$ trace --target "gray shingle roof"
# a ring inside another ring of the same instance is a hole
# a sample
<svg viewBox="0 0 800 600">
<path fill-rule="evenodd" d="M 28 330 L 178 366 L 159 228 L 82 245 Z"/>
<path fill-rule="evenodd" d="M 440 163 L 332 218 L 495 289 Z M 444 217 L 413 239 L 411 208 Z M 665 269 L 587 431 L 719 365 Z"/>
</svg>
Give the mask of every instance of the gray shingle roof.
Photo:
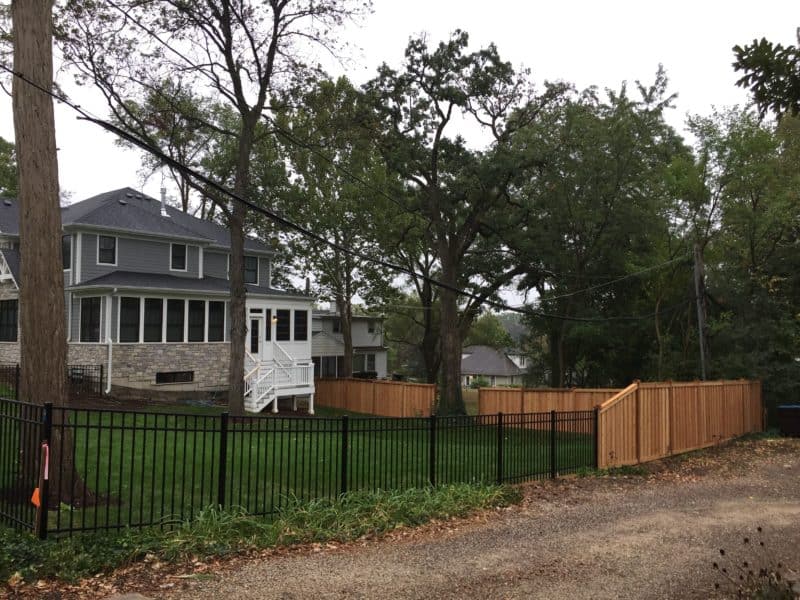
<svg viewBox="0 0 800 600">
<path fill-rule="evenodd" d="M 469 375 L 473 375 L 516 376 L 525 373 L 515 365 L 510 359 L 501 352 L 491 347 L 478 345 L 465 347 L 462 351 L 461 370 L 462 374 Z"/>
<path fill-rule="evenodd" d="M 230 284 L 228 280 L 211 277 L 198 278 L 182 277 L 173 275 L 122 271 L 116 271 L 67 288 L 74 291 L 103 288 L 142 289 L 165 291 L 195 292 L 229 294 Z M 247 293 L 257 295 L 296 297 L 307 297 L 299 293 L 276 289 L 264 286 L 246 285 Z"/>
<path fill-rule="evenodd" d="M 103 193 L 61 208 L 63 226 L 88 226 L 142 234 L 191 239 L 223 248 L 230 248 L 230 235 L 227 228 L 217 223 L 200 219 L 171 206 L 166 207 L 169 217 L 162 217 L 160 201 L 129 187 Z M 17 199 L 4 199 L 0 204 L 0 233 L 17 236 L 19 232 L 19 213 Z M 245 250 L 254 252 L 274 253 L 274 249 L 248 237 L 245 241 Z"/>
</svg>

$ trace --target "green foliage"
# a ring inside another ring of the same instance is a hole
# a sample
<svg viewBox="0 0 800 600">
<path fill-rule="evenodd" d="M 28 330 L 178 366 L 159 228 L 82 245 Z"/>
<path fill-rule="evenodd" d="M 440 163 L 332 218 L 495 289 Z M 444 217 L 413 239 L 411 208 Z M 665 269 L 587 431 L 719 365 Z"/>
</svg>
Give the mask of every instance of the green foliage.
<svg viewBox="0 0 800 600">
<path fill-rule="evenodd" d="M 483 387 L 489 387 L 490 383 L 488 379 L 479 376 L 472 379 L 470 383 L 470 389 L 477 389 Z"/>
<path fill-rule="evenodd" d="M 773 112 L 779 117 L 786 113 L 797 115 L 800 111 L 800 28 L 798 34 L 798 46 L 777 44 L 763 38 L 743 47 L 739 45 L 734 46 L 733 50 L 735 57 L 734 70 L 743 72 L 742 77 L 737 81 L 736 85 L 750 91 L 762 117 L 768 112 Z"/>
<path fill-rule="evenodd" d="M 0 196 L 16 197 L 18 192 L 16 158 L 14 144 L 0 137 Z"/>
<path fill-rule="evenodd" d="M 420 525 L 432 520 L 463 516 L 478 510 L 512 504 L 521 500 L 517 489 L 504 486 L 479 486 L 460 484 L 433 488 L 415 489 L 399 492 L 355 492 L 333 500 L 320 500 L 308 503 L 291 502 L 271 521 L 250 516 L 240 510 L 205 509 L 193 521 L 184 523 L 169 532 L 154 528 L 93 535 L 78 535 L 65 539 L 40 541 L 27 534 L 0 527 L 0 581 L 5 581 L 18 572 L 24 580 L 53 579 L 74 580 L 114 569 L 148 557 L 169 562 L 184 560 L 191 557 L 206 558 L 276 546 L 310 542 L 349 541 L 367 534 L 381 535 L 398 528 Z"/>
<path fill-rule="evenodd" d="M 510 335 L 497 315 L 488 311 L 475 320 L 470 329 L 463 344 L 464 346 L 477 345 L 482 345 L 491 347 L 499 350 L 502 349 L 512 347 L 514 343 Z"/>
</svg>

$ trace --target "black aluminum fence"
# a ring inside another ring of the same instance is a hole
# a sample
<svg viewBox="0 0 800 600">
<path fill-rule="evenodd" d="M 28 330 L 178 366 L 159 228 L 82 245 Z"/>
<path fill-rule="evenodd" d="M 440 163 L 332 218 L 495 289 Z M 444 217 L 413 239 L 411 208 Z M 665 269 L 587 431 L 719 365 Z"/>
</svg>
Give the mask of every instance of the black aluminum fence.
<svg viewBox="0 0 800 600">
<path fill-rule="evenodd" d="M 193 517 L 198 511 L 210 505 L 242 507 L 253 515 L 270 515 L 292 502 L 334 497 L 353 490 L 397 489 L 462 482 L 502 483 L 552 477 L 596 466 L 597 411 L 422 418 L 326 417 L 278 417 L 181 414 L 44 407 L 30 422 L 50 444 L 49 494 L 41 494 L 47 515 L 39 529 L 40 535 L 149 526 L 167 527 Z M 29 499 L 34 481 L 24 477 L 18 454 L 19 434 L 5 435 L 1 486 L 25 492 L 8 498 Z M 0 518 L 11 524 L 34 528 L 36 512 L 7 502 L 0 505 Z M 24 404 L 1 400 L 0 426 L 13 429 Z"/>
<path fill-rule="evenodd" d="M 68 392 L 72 398 L 91 397 L 101 396 L 103 392 L 104 372 L 104 365 L 68 365 L 66 371 L 68 387 Z M 19 381 L 20 369 L 19 364 L 0 364 L 0 397 L 5 397 L 19 399 Z"/>
</svg>

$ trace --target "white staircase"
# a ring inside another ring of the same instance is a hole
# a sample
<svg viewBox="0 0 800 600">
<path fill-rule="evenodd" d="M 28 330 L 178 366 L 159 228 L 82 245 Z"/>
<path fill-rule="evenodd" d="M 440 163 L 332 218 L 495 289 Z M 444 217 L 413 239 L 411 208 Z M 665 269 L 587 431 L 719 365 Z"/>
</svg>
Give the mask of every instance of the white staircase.
<svg viewBox="0 0 800 600">
<path fill-rule="evenodd" d="M 274 360 L 266 362 L 260 362 L 247 351 L 245 354 L 244 401 L 246 411 L 257 413 L 262 411 L 271 404 L 271 412 L 278 413 L 278 397 L 294 397 L 293 410 L 297 409 L 296 396 L 309 395 L 309 415 L 314 413 L 313 405 L 314 387 L 313 374 L 314 370 L 312 361 L 298 361 L 294 359 L 275 343 L 275 348 L 279 349 L 282 357 L 279 361 L 276 355 Z"/>
</svg>

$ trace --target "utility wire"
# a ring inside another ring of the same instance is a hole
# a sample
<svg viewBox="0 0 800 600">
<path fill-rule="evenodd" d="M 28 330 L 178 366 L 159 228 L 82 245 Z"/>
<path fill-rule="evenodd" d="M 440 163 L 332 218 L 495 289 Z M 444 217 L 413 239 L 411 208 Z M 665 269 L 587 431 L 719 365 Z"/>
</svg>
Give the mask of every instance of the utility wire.
<svg viewBox="0 0 800 600">
<path fill-rule="evenodd" d="M 305 237 L 341 252 L 403 274 L 425 280 L 434 285 L 475 301 L 506 311 L 533 316 L 571 321 L 584 322 L 634 321 L 652 318 L 668 310 L 689 303 L 689 299 L 671 307 L 645 315 L 617 316 L 600 318 L 586 317 L 576 317 L 548 313 L 532 309 L 526 306 L 521 307 L 513 306 L 491 299 L 485 299 L 469 291 L 416 272 L 412 269 L 344 247 L 268 209 L 259 206 L 168 155 L 135 135 L 109 122 L 94 116 L 84 109 L 67 98 L 36 83 L 23 74 L 0 64 L 0 68 L 70 108 L 80 115 L 79 119 L 88 121 L 124 139 L 186 175 L 191 177 L 259 214 L 284 227 L 295 231 Z"/>
</svg>

